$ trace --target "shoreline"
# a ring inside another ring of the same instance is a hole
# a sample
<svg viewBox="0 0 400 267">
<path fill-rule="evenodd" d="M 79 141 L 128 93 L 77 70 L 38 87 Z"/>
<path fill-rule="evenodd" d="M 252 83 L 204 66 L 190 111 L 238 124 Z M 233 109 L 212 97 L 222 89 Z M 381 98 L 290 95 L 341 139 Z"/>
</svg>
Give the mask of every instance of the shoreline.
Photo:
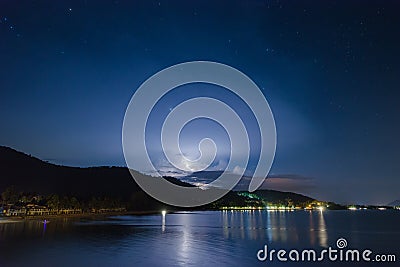
<svg viewBox="0 0 400 267">
<path fill-rule="evenodd" d="M 95 213 L 91 213 L 69 214 L 52 215 L 24 216 L 0 216 L 0 218 L 4 218 L 6 220 L 10 222 L 14 222 L 30 220 L 47 220 L 53 219 L 82 218 L 92 218 L 96 217 L 97 218 L 115 216 L 127 216 L 132 215 L 136 216 L 149 215 L 156 215 L 161 213 L 158 211 L 127 211 L 125 212 L 117 212 Z"/>
<path fill-rule="evenodd" d="M 54 220 L 63 219 L 73 219 L 71 218 L 79 219 L 102 218 L 116 216 L 138 216 L 159 215 L 163 214 L 158 210 L 154 210 L 150 211 L 133 211 L 117 212 L 95 213 L 68 214 L 51 215 L 17 216 L 4 216 L 0 215 L 0 223 L 9 223 L 25 221 L 34 220 L 47 220 L 56 219 Z M 213 209 L 208 210 L 200 210 L 203 211 L 229 211 L 226 209 L 219 209 L 217 210 Z M 317 210 L 283 210 L 286 211 L 319 211 Z M 180 212 L 180 210 L 172 210 L 167 212 L 169 214 L 173 213 Z M 328 211 L 343 211 L 356 212 L 351 210 L 325 210 Z M 236 209 L 234 211 L 243 211 L 247 209 Z M 195 212 L 198 210 L 186 210 L 189 212 Z M 395 209 L 386 209 L 389 210 L 397 210 Z M 369 210 L 375 210 L 374 208 Z M 229 210 L 230 211 L 234 210 Z"/>
</svg>

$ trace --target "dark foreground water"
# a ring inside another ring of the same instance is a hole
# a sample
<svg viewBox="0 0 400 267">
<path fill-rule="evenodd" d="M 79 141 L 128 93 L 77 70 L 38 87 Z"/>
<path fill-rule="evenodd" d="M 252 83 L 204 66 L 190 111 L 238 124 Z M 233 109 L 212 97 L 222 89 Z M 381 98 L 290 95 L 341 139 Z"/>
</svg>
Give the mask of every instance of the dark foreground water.
<svg viewBox="0 0 400 267">
<path fill-rule="evenodd" d="M 0 218 L 0 266 L 176 266 L 350 266 L 400 266 L 400 211 L 306 211 L 286 212 L 270 211 L 218 212 L 192 212 L 147 216 L 126 216 L 112 217 L 105 220 L 63 219 L 52 220 L 49 224 L 45 225 L 40 221 L 7 222 Z M 336 240 L 343 237 L 347 242 L 346 249 L 373 250 L 372 258 L 377 254 L 395 254 L 397 262 L 392 263 L 372 262 L 333 262 L 326 260 L 312 264 L 308 262 L 279 262 L 276 257 L 271 261 L 260 262 L 257 258 L 257 252 L 268 244 L 268 250 L 275 249 L 300 250 L 314 248 L 317 252 L 328 247 L 337 248 Z"/>
</svg>

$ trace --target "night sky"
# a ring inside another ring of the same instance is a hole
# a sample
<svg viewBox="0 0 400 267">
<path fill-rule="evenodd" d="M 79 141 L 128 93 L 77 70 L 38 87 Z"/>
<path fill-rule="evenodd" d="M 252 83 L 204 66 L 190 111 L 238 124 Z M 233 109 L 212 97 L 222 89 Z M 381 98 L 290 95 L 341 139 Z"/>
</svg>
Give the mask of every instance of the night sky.
<svg viewBox="0 0 400 267">
<path fill-rule="evenodd" d="M 400 51 L 400 5 L 397 1 L 136 1 L 7 1 L 1 0 L 0 8 L 0 145 L 4 145 L 55 163 L 75 166 L 124 165 L 121 142 L 121 129 L 125 110 L 135 90 L 152 75 L 166 67 L 187 61 L 206 60 L 224 63 L 240 70 L 253 79 L 262 90 L 275 116 L 278 141 L 276 155 L 269 182 L 279 188 L 286 188 L 322 199 L 346 203 L 350 202 L 384 204 L 399 198 L 400 178 L 400 127 L 399 123 L 400 107 Z"/>
</svg>

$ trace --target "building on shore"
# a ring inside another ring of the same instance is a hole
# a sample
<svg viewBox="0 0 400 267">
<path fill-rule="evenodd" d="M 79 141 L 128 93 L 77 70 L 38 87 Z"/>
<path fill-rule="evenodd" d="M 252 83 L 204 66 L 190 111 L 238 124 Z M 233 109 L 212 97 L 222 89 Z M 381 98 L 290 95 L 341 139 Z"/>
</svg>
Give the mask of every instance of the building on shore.
<svg viewBox="0 0 400 267">
<path fill-rule="evenodd" d="M 27 212 L 26 215 L 29 216 L 39 216 L 48 215 L 52 214 L 52 210 L 48 209 L 46 206 L 42 206 L 34 204 L 29 204 L 25 207 L 27 208 Z"/>
<path fill-rule="evenodd" d="M 84 210 L 75 208 L 77 209 L 72 208 L 68 209 L 49 209 L 48 207 L 34 204 L 28 204 L 25 206 L 20 206 L 8 205 L 7 207 L 3 208 L 2 209 L 2 215 L 5 216 L 11 217 L 12 216 L 23 216 L 21 217 L 30 216 L 36 216 L 59 215 L 65 215 L 82 214 Z"/>
<path fill-rule="evenodd" d="M 3 214 L 6 216 L 25 216 L 27 211 L 28 210 L 24 207 L 16 207 L 12 206 L 12 207 L 3 210 Z"/>
</svg>

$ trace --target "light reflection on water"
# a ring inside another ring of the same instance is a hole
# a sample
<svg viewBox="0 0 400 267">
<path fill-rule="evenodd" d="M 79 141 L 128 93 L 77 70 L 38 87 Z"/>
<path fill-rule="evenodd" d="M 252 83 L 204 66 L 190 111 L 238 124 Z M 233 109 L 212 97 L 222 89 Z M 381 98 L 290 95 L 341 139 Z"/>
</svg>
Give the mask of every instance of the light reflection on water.
<svg viewBox="0 0 400 267">
<path fill-rule="evenodd" d="M 284 211 L 269 211 L 252 210 L 248 211 L 222 211 L 223 223 L 223 234 L 225 238 L 235 238 L 255 240 L 268 240 L 268 242 L 283 242 L 296 243 L 299 241 L 298 226 L 298 222 L 297 222 L 291 218 L 293 214 L 292 212 Z M 327 231 L 324 216 L 324 212 L 320 211 L 317 212 L 309 211 L 309 232 L 310 244 L 313 246 L 327 247 Z"/>
<path fill-rule="evenodd" d="M 46 225 L 38 220 L 7 222 L 0 220 L 0 266 L 154 266 L 204 266 L 208 265 L 229 266 L 253 266 L 258 264 L 266 265 L 257 261 L 256 252 L 266 244 L 272 248 L 318 248 L 334 246 L 337 238 L 344 237 L 354 248 L 370 248 L 388 252 L 397 252 L 400 239 L 399 212 L 376 212 L 372 211 L 355 213 L 344 211 L 340 212 L 328 211 L 299 211 L 295 212 L 281 211 L 217 211 L 213 212 L 183 212 L 174 214 L 143 216 L 123 216 L 111 217 L 105 220 L 93 219 L 55 219 Z M 271 266 L 279 265 L 278 262 L 267 262 Z M 308 266 L 309 264 L 295 264 L 299 266 Z M 24 256 L 20 257 L 22 250 Z"/>
</svg>

